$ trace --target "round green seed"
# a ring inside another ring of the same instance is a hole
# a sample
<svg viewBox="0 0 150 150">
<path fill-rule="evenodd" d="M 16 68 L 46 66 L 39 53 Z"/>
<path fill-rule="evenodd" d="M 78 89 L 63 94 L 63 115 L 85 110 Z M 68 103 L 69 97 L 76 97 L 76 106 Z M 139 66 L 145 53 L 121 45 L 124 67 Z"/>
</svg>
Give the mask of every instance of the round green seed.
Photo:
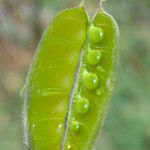
<svg viewBox="0 0 150 150">
<path fill-rule="evenodd" d="M 102 28 L 94 27 L 92 26 L 89 31 L 89 35 L 90 41 L 96 44 L 102 41 L 104 37 L 104 33 Z"/>
<path fill-rule="evenodd" d="M 89 100 L 85 98 L 81 98 L 77 100 L 76 103 L 76 110 L 78 114 L 84 114 L 88 112 L 90 104 L 89 105 Z"/>
<path fill-rule="evenodd" d="M 96 74 L 92 73 L 87 73 L 89 74 L 84 75 L 83 80 L 84 85 L 86 89 L 91 90 L 92 90 L 98 87 L 98 84 L 99 80 Z"/>
<path fill-rule="evenodd" d="M 74 121 L 72 122 L 70 127 L 71 131 L 76 132 L 79 130 L 80 126 L 78 122 L 79 121 Z"/>
<path fill-rule="evenodd" d="M 101 52 L 97 50 L 93 50 L 89 52 L 87 56 L 87 62 L 91 65 L 93 66 L 98 65 L 101 59 Z"/>
</svg>

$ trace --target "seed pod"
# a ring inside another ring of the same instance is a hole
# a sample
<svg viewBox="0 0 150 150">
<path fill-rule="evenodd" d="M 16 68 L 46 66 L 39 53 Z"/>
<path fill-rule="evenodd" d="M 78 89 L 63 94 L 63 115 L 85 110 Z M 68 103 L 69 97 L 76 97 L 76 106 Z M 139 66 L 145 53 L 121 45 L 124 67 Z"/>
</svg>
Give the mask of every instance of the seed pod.
<svg viewBox="0 0 150 150">
<path fill-rule="evenodd" d="M 51 24 L 47 29 L 44 34 L 35 55 L 33 63 L 28 75 L 25 92 L 25 112 L 24 122 L 26 127 L 28 143 L 31 150 L 46 150 L 50 149 L 55 150 L 87 150 L 91 149 L 95 138 L 99 129 L 102 125 L 108 102 L 112 91 L 115 78 L 116 66 L 118 58 L 117 55 L 117 38 L 118 30 L 114 19 L 103 10 L 102 5 L 99 9 L 90 24 L 87 18 L 84 7 L 84 0 L 80 7 L 63 11 L 56 16 Z"/>
<path fill-rule="evenodd" d="M 68 108 L 68 101 L 74 78 L 74 74 L 76 67 L 78 63 L 78 59 L 80 55 L 80 51 L 84 42 L 85 41 L 88 23 L 87 16 L 83 7 L 66 10 L 60 13 L 56 16 L 51 24 L 47 29 L 44 34 L 35 55 L 33 63 L 29 73 L 26 85 L 25 118 L 25 123 L 27 122 L 29 123 L 25 124 L 28 135 L 26 135 L 26 140 L 28 137 L 28 142 L 30 149 L 35 150 L 59 150 L 60 148 L 62 138 L 64 129 L 65 116 L 66 116 Z"/>
<path fill-rule="evenodd" d="M 100 7 L 93 20 L 88 30 L 88 35 L 84 47 L 82 51 L 83 55 L 78 77 L 77 81 L 78 83 L 74 89 L 74 93 L 72 97 L 73 102 L 69 110 L 68 122 L 67 127 L 68 125 L 64 142 L 64 150 L 70 149 L 73 150 L 87 150 L 91 149 L 95 138 L 99 130 L 103 123 L 104 117 L 109 99 L 112 91 L 115 78 L 116 66 L 118 58 L 117 53 L 117 47 L 118 29 L 116 23 L 113 18 L 104 11 L 102 7 Z M 84 115 L 77 112 L 75 105 L 79 102 L 75 100 L 79 97 L 83 98 L 88 99 L 90 108 Z M 80 123 L 80 128 L 79 132 L 73 133 L 69 128 L 73 118 Z"/>
</svg>

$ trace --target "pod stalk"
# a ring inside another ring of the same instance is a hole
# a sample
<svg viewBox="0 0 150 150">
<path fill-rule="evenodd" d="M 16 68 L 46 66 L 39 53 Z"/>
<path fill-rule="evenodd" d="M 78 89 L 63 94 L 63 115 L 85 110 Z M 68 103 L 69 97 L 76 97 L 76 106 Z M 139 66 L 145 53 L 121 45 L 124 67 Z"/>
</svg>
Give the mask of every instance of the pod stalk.
<svg viewBox="0 0 150 150">
<path fill-rule="evenodd" d="M 102 10 L 103 6 L 103 2 L 106 2 L 108 0 L 100 0 L 100 7 Z"/>
<path fill-rule="evenodd" d="M 79 6 L 81 7 L 85 7 L 85 0 L 82 0 Z"/>
</svg>

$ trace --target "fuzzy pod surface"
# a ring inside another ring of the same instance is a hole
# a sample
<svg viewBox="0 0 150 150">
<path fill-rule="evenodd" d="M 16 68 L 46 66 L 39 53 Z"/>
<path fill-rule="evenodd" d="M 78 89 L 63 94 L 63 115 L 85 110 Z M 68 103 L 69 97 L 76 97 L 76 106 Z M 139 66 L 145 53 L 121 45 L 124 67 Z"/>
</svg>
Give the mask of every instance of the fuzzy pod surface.
<svg viewBox="0 0 150 150">
<path fill-rule="evenodd" d="M 44 33 L 38 47 L 31 67 L 28 74 L 25 91 L 26 99 L 25 97 L 24 115 L 25 121 L 26 137 L 29 149 L 34 150 L 88 150 L 92 149 L 92 145 L 100 127 L 102 126 L 104 117 L 110 96 L 112 92 L 115 78 L 116 67 L 118 58 L 117 53 L 117 45 L 118 31 L 116 23 L 113 18 L 104 11 L 102 7 L 100 7 L 91 21 L 89 21 L 83 2 L 79 7 L 65 10 L 65 11 L 59 13 L 53 20 Z"/>
</svg>

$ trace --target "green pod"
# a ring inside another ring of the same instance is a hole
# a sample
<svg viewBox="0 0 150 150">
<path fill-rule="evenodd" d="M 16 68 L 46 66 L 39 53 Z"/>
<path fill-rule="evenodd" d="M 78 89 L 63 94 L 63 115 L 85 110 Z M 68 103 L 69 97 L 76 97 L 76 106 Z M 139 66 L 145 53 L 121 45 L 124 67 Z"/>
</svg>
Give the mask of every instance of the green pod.
<svg viewBox="0 0 150 150">
<path fill-rule="evenodd" d="M 100 128 L 103 124 L 104 117 L 113 88 L 114 82 L 115 81 L 116 67 L 118 59 L 117 47 L 118 35 L 118 28 L 116 23 L 113 18 L 104 11 L 102 7 L 100 7 L 97 12 L 92 21 L 88 29 L 86 41 L 84 47 L 82 51 L 82 57 L 79 70 L 79 73 L 77 77 L 77 84 L 73 91 L 72 98 L 72 104 L 69 110 L 69 113 L 65 138 L 64 139 L 64 150 L 87 150 L 92 149 L 93 144 L 96 136 Z M 81 97 L 88 99 L 90 106 L 89 110 L 84 114 L 80 114 L 76 109 L 76 103 L 77 103 L 76 99 Z M 79 121 L 80 126 L 80 130 L 77 132 L 72 132 L 71 125 L 73 120 Z M 91 54 L 94 50 L 98 53 Z"/>
<path fill-rule="evenodd" d="M 29 72 L 26 85 L 25 94 L 24 120 L 25 128 L 25 139 L 28 144 L 29 149 L 34 150 L 59 150 L 61 146 L 62 136 L 63 138 L 64 126 L 65 118 L 67 113 L 70 93 L 73 85 L 74 77 L 74 73 L 78 64 L 78 59 L 80 56 L 80 51 L 83 45 L 86 38 L 88 23 L 87 16 L 83 6 L 75 8 L 66 10 L 60 13 L 56 16 L 43 35 L 40 43 L 38 47 L 34 58 L 33 63 Z"/>
<path fill-rule="evenodd" d="M 104 117 L 110 96 L 112 92 L 115 79 L 116 67 L 118 59 L 117 51 L 118 29 L 116 23 L 112 17 L 105 12 L 101 5 L 90 24 L 84 8 L 84 0 L 80 7 L 75 8 L 63 11 L 56 16 L 45 32 L 37 49 L 32 66 L 29 72 L 26 84 L 25 93 L 24 121 L 25 127 L 25 133 L 26 141 L 30 150 L 87 150 L 91 149 L 95 138 L 99 130 L 103 123 Z"/>
</svg>

